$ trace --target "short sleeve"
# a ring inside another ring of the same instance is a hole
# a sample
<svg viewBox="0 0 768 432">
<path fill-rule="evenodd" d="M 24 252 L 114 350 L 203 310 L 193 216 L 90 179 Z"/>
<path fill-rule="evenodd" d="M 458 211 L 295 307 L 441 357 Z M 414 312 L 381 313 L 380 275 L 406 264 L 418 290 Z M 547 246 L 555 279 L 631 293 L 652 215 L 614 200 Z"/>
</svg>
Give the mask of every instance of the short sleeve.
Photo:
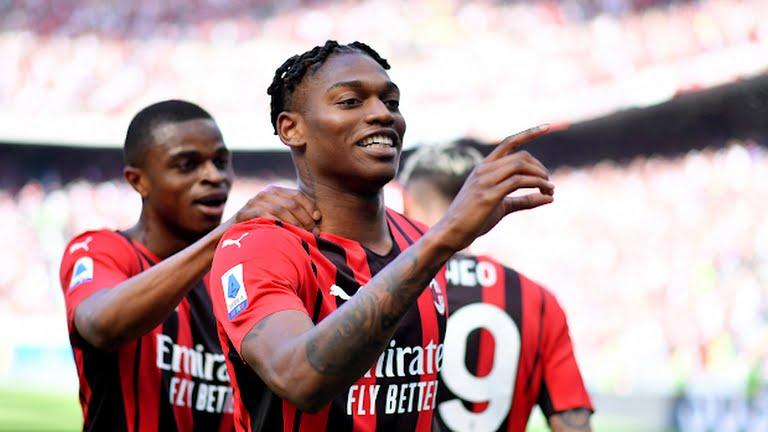
<svg viewBox="0 0 768 432">
<path fill-rule="evenodd" d="M 538 402 L 544 414 L 548 417 L 556 413 L 579 408 L 594 410 L 575 358 L 565 313 L 554 296 L 546 290 L 542 290 L 544 294 L 544 302 L 542 353 L 541 357 L 543 370 L 541 391 L 539 395 Z"/>
<path fill-rule="evenodd" d="M 131 254 L 130 245 L 116 233 L 109 231 L 92 231 L 80 235 L 71 240 L 65 249 L 60 268 L 60 284 L 64 294 L 69 332 L 71 336 L 77 334 L 74 324 L 74 312 L 81 302 L 95 293 L 104 289 L 112 288 L 130 277 L 137 258 Z"/>
<path fill-rule="evenodd" d="M 214 255 L 210 279 L 210 293 L 216 318 L 239 354 L 243 339 L 256 324 L 269 315 L 286 310 L 295 310 L 307 313 L 307 297 L 304 285 L 307 280 L 306 269 L 308 265 L 307 254 L 300 248 L 300 241 L 290 232 L 274 225 L 248 223 L 236 225 L 223 236 Z"/>
</svg>

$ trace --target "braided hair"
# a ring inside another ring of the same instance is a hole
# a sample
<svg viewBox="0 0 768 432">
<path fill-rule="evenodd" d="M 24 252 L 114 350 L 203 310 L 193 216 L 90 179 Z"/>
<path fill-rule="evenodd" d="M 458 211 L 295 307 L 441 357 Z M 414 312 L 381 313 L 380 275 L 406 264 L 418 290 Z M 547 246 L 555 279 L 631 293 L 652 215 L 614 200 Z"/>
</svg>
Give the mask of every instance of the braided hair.
<svg viewBox="0 0 768 432">
<path fill-rule="evenodd" d="M 358 52 L 369 56 L 380 65 L 383 69 L 388 70 L 390 66 L 386 59 L 382 58 L 374 49 L 364 43 L 356 41 L 346 45 L 342 45 L 333 40 L 327 40 L 324 45 L 315 47 L 299 55 L 292 56 L 276 69 L 273 80 L 267 91 L 271 98 L 270 105 L 270 116 L 275 135 L 277 135 L 277 117 L 282 112 L 291 109 L 293 93 L 297 87 L 302 81 L 308 70 L 314 71 L 325 62 L 330 55 L 336 53 L 349 53 Z"/>
</svg>

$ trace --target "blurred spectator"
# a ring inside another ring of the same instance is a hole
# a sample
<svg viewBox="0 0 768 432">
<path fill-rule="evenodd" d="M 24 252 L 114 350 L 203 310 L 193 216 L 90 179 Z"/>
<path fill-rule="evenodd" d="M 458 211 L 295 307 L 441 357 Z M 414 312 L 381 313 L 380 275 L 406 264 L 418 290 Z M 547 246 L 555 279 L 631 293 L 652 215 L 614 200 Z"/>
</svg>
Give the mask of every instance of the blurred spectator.
<svg viewBox="0 0 768 432">
<path fill-rule="evenodd" d="M 751 369 L 761 368 L 763 377 L 768 377 L 768 259 L 768 193 L 762 185 L 768 184 L 768 154 L 763 147 L 733 143 L 726 150 L 693 152 L 676 159 L 640 158 L 623 167 L 607 161 L 588 168 L 558 170 L 552 178 L 557 187 L 555 204 L 532 212 L 515 214 L 474 245 L 474 253 L 487 253 L 537 279 L 557 293 L 569 317 L 580 363 L 587 382 L 598 392 L 672 394 L 691 381 L 717 392 L 744 394 Z"/>
<path fill-rule="evenodd" d="M 424 116 L 413 124 L 425 130 L 444 130 L 454 123 L 445 117 L 467 114 L 462 107 L 471 106 L 477 119 L 498 118 L 500 112 L 515 112 L 514 120 L 506 120 L 502 130 L 482 131 L 495 136 L 509 131 L 511 121 L 527 125 L 545 118 L 554 121 L 583 119 L 624 106 L 659 102 L 687 89 L 715 84 L 758 72 L 768 66 L 768 2 L 757 0 L 705 0 L 689 2 L 666 0 L 579 0 L 502 2 L 494 1 L 421 0 L 407 3 L 378 0 L 335 2 L 300 0 L 285 2 L 264 0 L 236 1 L 209 0 L 156 2 L 152 0 L 130 2 L 83 0 L 4 1 L 0 1 L 0 110 L 24 113 L 126 115 L 157 99 L 176 97 L 191 98 L 217 113 L 249 112 L 266 119 L 265 89 L 285 53 L 302 50 L 329 37 L 369 41 L 396 64 L 396 79 L 412 94 L 403 106 L 420 108 L 412 116 Z M 510 101 L 525 101 L 525 108 L 510 105 Z M 370 26 L 370 17 L 376 17 L 381 24 Z M 458 130 L 453 136 L 472 131 Z"/>
</svg>

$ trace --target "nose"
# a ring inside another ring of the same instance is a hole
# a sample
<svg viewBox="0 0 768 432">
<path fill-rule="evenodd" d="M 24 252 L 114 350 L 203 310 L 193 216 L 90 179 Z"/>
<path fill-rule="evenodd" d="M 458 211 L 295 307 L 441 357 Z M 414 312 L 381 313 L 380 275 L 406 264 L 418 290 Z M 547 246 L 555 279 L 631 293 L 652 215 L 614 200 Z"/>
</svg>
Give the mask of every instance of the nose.
<svg viewBox="0 0 768 432">
<path fill-rule="evenodd" d="M 371 124 L 378 124 L 386 126 L 391 126 L 394 122 L 394 118 L 391 111 L 381 99 L 373 98 L 370 109 L 366 117 L 366 121 Z"/>
<path fill-rule="evenodd" d="M 213 161 L 207 161 L 202 171 L 202 182 L 210 184 L 217 186 L 223 183 L 229 183 L 230 179 L 229 171 L 225 168 L 221 168 L 216 165 Z"/>
</svg>

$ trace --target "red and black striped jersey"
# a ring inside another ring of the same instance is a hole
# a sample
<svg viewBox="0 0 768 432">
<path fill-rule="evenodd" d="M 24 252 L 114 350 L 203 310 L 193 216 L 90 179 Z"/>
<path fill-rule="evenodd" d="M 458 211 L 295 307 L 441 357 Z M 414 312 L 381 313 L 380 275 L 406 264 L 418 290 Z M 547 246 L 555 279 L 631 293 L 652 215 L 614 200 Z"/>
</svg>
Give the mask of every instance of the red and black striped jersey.
<svg viewBox="0 0 768 432">
<path fill-rule="evenodd" d="M 553 295 L 547 290 L 518 273 L 486 257 L 455 255 L 445 266 L 450 315 L 438 396 L 437 418 L 441 429 L 459 431 L 498 431 L 523 432 L 533 407 L 537 402 L 547 417 L 555 413 L 578 408 L 593 409 L 575 359 L 564 312 Z"/>
<path fill-rule="evenodd" d="M 386 215 L 394 246 L 386 256 L 378 255 L 354 241 L 325 233 L 315 235 L 293 226 L 263 219 L 257 219 L 236 225 L 223 237 L 216 252 L 211 271 L 211 295 L 235 395 L 235 426 L 240 431 L 427 431 L 432 429 L 437 387 L 437 376 L 443 357 L 443 337 L 446 323 L 447 303 L 444 293 L 444 274 L 438 274 L 405 315 L 389 344 L 368 372 L 341 394 L 316 413 L 302 412 L 294 405 L 277 397 L 251 368 L 240 358 L 241 341 L 260 320 L 278 311 L 295 310 L 305 313 L 316 324 L 331 314 L 423 233 L 424 228 L 388 209 Z"/>
<path fill-rule="evenodd" d="M 116 350 L 103 350 L 93 347 L 78 334 L 73 322 L 75 309 L 84 300 L 98 291 L 111 288 L 157 263 L 159 259 L 142 245 L 119 232 L 101 230 L 87 232 L 75 238 L 67 245 L 60 269 L 60 282 L 64 292 L 69 332 L 80 384 L 80 399 L 84 420 L 83 430 L 146 431 L 227 431 L 233 429 L 232 391 L 223 355 L 218 340 L 210 299 L 203 280 L 197 283 L 169 316 L 158 326 L 138 339 L 121 345 Z"/>
</svg>

